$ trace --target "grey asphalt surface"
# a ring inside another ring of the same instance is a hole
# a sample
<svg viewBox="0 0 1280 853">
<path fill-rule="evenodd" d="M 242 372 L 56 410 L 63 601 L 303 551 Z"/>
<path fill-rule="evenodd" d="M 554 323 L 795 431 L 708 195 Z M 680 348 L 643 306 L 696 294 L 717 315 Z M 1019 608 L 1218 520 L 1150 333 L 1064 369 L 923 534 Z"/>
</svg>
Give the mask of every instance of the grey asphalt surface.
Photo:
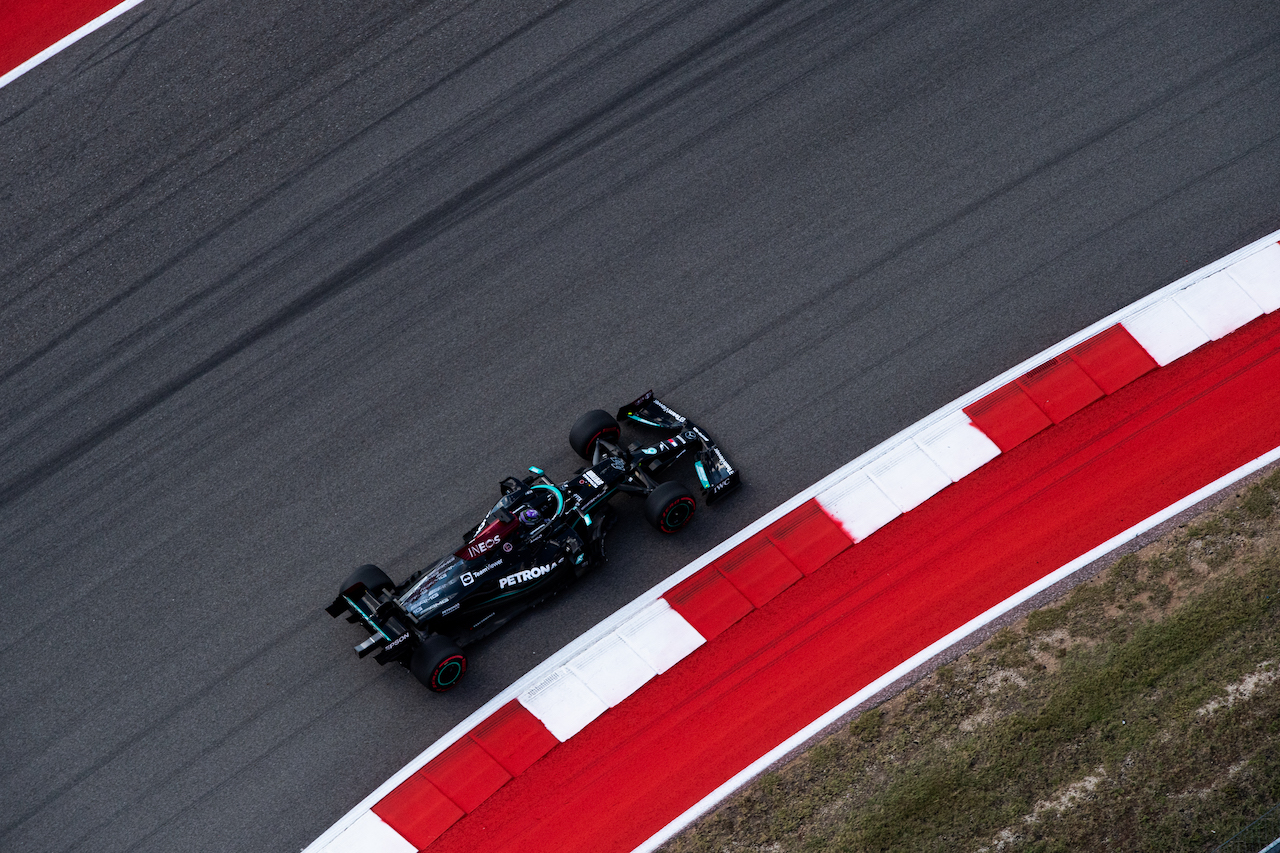
<svg viewBox="0 0 1280 853">
<path fill-rule="evenodd" d="M 1280 225 L 1280 8 L 1273 3 L 770 2 L 518 3 L 151 1 L 0 91 L 0 750 L 0 851 L 287 851 L 301 848 L 421 749 L 557 648 L 703 551 L 868 447 L 1049 344 Z M 745 473 L 747 487 L 676 537 L 661 538 L 627 505 L 604 571 L 475 648 L 463 686 L 432 696 L 402 670 L 355 659 L 359 630 L 321 612 L 349 568 L 373 560 L 398 578 L 454 546 L 506 477 L 536 463 L 557 474 L 574 468 L 566 430 L 582 410 L 617 406 L 651 387 L 711 429 Z"/>
</svg>

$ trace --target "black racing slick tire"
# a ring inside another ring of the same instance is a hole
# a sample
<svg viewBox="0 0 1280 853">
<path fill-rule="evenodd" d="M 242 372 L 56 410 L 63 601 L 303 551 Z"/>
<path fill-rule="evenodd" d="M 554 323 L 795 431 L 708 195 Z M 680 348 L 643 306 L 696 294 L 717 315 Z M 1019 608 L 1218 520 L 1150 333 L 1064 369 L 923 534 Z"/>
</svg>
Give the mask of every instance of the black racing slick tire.
<svg viewBox="0 0 1280 853">
<path fill-rule="evenodd" d="M 423 684 L 434 692 L 445 692 L 456 686 L 466 672 L 467 660 L 462 651 L 447 637 L 436 635 L 428 638 L 415 649 L 410 659 L 410 671 Z"/>
<path fill-rule="evenodd" d="M 367 564 L 359 567 L 352 572 L 339 588 L 339 596 L 356 584 L 362 582 L 371 593 L 376 593 L 393 588 L 394 584 L 388 575 L 377 566 L 372 564 Z"/>
<path fill-rule="evenodd" d="M 620 436 L 620 427 L 615 417 L 603 410 L 592 410 L 579 417 L 571 429 L 569 439 L 572 449 L 582 458 L 591 462 L 596 441 L 602 438 L 615 443 Z"/>
<path fill-rule="evenodd" d="M 694 499 L 686 488 L 678 482 L 670 481 L 659 485 L 646 497 L 644 511 L 646 518 L 652 526 L 664 533 L 675 533 L 686 525 L 691 519 L 696 507 Z"/>
</svg>

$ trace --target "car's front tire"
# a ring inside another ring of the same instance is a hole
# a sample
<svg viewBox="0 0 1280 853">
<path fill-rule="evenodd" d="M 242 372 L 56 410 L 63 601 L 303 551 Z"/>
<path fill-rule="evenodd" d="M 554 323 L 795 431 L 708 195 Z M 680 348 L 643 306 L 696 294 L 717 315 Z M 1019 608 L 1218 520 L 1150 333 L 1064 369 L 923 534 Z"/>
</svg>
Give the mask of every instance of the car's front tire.
<svg viewBox="0 0 1280 853">
<path fill-rule="evenodd" d="M 646 497 L 644 510 L 646 518 L 652 526 L 664 533 L 674 533 L 683 528 L 692 519 L 696 504 L 688 490 L 678 482 L 673 481 L 660 484 Z"/>
<path fill-rule="evenodd" d="M 428 638 L 415 649 L 410 659 L 410 671 L 423 684 L 434 692 L 445 692 L 456 686 L 466 672 L 467 660 L 461 650 L 447 637 L 435 635 Z"/>
<path fill-rule="evenodd" d="M 606 411 L 597 409 L 588 412 L 578 418 L 571 429 L 569 439 L 572 449 L 582 458 L 589 461 L 593 460 L 593 452 L 597 441 L 602 438 L 615 443 L 620 438 L 620 428 L 616 419 Z"/>
</svg>

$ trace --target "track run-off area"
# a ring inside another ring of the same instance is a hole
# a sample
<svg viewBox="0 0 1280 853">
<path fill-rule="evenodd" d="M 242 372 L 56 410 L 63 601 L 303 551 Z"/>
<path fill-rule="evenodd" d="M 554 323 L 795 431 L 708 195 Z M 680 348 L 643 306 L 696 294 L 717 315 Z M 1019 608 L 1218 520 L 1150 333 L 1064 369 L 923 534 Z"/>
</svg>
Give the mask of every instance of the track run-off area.
<svg viewBox="0 0 1280 853">
<path fill-rule="evenodd" d="M 1046 9 L 1015 2 L 516 2 L 147 0 L 0 88 L 0 582 L 0 850 L 102 852 L 300 850 L 409 761 L 566 644 L 847 461 L 1081 328 L 1274 231 L 1280 194 L 1280 10 L 1268 3 L 1062 3 Z M 582 411 L 618 406 L 649 388 L 709 429 L 744 473 L 745 487 L 674 537 L 658 537 L 626 503 L 604 569 L 472 649 L 466 681 L 448 695 L 429 695 L 403 670 L 356 659 L 353 632 L 321 611 L 351 567 L 373 561 L 400 579 L 448 550 L 495 497 L 497 480 L 537 464 L 555 476 L 577 467 L 565 432 Z M 774 650 L 743 645 L 741 684 L 762 684 L 819 641 L 798 628 Z M 1100 424 L 1087 470 L 1115 462 L 1164 421 L 1111 448 Z M 871 571 L 859 562 L 861 614 L 879 612 Z M 732 657 L 730 627 L 698 652 Z M 1028 449 L 1078 427 L 1070 419 L 1025 442 Z M 789 587 L 755 613 L 784 619 Z M 1042 458 L 1045 495 L 1065 465 Z M 642 688 L 675 702 L 666 674 Z M 1220 400 L 1207 365 L 1199 386 Z M 686 793 L 653 804 L 668 815 Z"/>
</svg>

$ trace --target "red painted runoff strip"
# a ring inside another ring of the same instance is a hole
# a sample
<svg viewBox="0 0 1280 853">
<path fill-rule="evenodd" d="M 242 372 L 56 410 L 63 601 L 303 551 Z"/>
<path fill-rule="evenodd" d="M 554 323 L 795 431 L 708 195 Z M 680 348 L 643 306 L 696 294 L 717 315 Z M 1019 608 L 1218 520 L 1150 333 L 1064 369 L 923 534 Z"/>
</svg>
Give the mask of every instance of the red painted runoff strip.
<svg viewBox="0 0 1280 853">
<path fill-rule="evenodd" d="M 792 584 L 714 637 L 701 648 L 505 785 L 431 844 L 430 853 L 483 850 L 498 853 L 602 853 L 631 850 L 737 772 L 884 673 L 969 620 L 1094 547 L 1280 443 L 1280 311 L 1123 387 L 1057 425 L 1039 431 L 1013 449 Z"/>
<path fill-rule="evenodd" d="M 0 5 L 0 75 L 5 74 L 73 32 L 118 5 L 121 0 L 4 0 Z"/>
</svg>

